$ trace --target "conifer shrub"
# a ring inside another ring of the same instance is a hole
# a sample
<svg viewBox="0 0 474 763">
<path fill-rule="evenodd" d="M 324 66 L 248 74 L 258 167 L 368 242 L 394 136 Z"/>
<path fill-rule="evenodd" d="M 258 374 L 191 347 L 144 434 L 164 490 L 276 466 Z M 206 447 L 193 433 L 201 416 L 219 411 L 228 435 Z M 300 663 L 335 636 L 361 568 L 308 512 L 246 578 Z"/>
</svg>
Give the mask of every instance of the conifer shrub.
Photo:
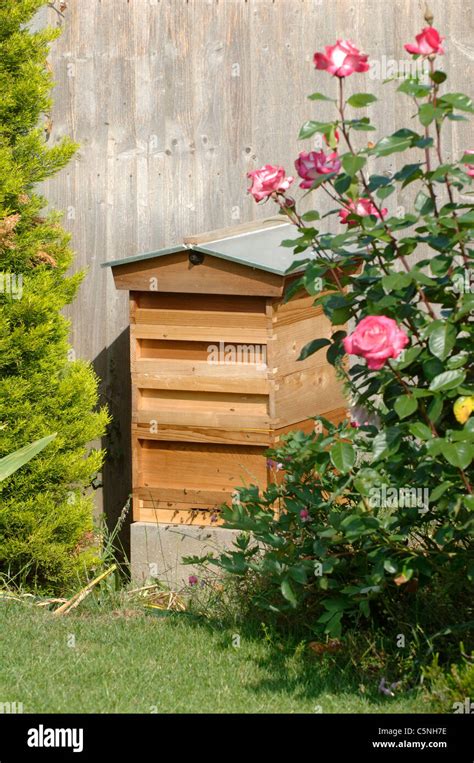
<svg viewBox="0 0 474 763">
<path fill-rule="evenodd" d="M 92 525 L 92 500 L 86 489 L 102 464 L 103 452 L 88 448 L 88 444 L 103 434 L 109 417 L 105 409 L 98 409 L 98 380 L 89 364 L 75 359 L 68 342 L 69 323 L 60 311 L 74 299 L 84 273 L 67 274 L 73 257 L 69 244 L 70 235 L 60 226 L 60 213 L 44 210 L 46 203 L 37 185 L 67 165 L 77 146 L 68 137 L 49 147 L 42 123 L 51 106 L 52 77 L 46 62 L 49 45 L 60 32 L 49 28 L 33 33 L 29 25 L 36 12 L 47 3 L 42 0 L 0 0 L 0 295 L 0 458 L 48 434 L 58 432 L 54 441 L 28 464 L 0 484 L 0 573 L 29 585 L 52 590 L 64 586 L 94 561 L 90 545 Z"/>
</svg>

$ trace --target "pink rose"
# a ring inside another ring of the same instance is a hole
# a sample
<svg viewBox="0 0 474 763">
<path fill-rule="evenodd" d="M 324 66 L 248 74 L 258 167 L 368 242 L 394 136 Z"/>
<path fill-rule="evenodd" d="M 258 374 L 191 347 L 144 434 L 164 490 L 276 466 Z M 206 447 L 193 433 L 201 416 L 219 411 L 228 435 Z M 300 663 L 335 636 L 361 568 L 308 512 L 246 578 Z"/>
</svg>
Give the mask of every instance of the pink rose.
<svg viewBox="0 0 474 763">
<path fill-rule="evenodd" d="M 433 27 L 425 27 L 420 34 L 416 35 L 417 44 L 405 44 L 404 48 L 411 54 L 424 56 L 436 54 L 442 55 L 445 52 L 441 44 L 445 37 L 441 37 L 438 31 Z"/>
<path fill-rule="evenodd" d="M 465 165 L 465 171 L 468 176 L 474 178 L 474 164 L 469 164 Z M 474 150 L 467 150 L 463 153 L 465 154 L 474 155 Z"/>
<path fill-rule="evenodd" d="M 294 181 L 294 177 L 285 177 L 285 170 L 281 167 L 273 166 L 268 164 L 263 167 L 246 174 L 252 181 L 252 185 L 248 190 L 257 202 L 267 198 L 276 192 L 285 192 Z"/>
<path fill-rule="evenodd" d="M 360 321 L 353 332 L 343 340 L 344 348 L 347 353 L 361 356 L 366 359 L 368 368 L 372 370 L 380 370 L 388 358 L 397 358 L 402 350 L 409 342 L 407 334 L 397 325 L 396 321 L 391 318 L 382 315 L 380 316 L 367 316 Z"/>
<path fill-rule="evenodd" d="M 325 53 L 317 52 L 314 55 L 314 62 L 316 69 L 326 70 L 330 73 L 341 78 L 348 76 L 356 72 L 365 72 L 369 70 L 368 56 L 360 52 L 350 41 L 337 39 L 335 46 L 325 46 Z"/>
<path fill-rule="evenodd" d="M 370 199 L 365 198 L 361 198 L 356 202 L 352 201 L 346 202 L 345 208 L 339 211 L 339 215 L 341 222 L 350 226 L 358 225 L 355 220 L 346 220 L 350 214 L 355 214 L 361 217 L 372 215 L 380 219 L 386 216 L 388 211 L 387 208 L 380 209 L 380 214 Z"/>
<path fill-rule="evenodd" d="M 338 173 L 341 167 L 341 163 L 338 157 L 337 152 L 333 152 L 326 157 L 324 151 L 312 151 L 308 152 L 301 152 L 295 162 L 295 166 L 299 176 L 304 179 L 300 184 L 300 188 L 310 188 L 315 180 L 321 175 L 332 173 Z"/>
</svg>

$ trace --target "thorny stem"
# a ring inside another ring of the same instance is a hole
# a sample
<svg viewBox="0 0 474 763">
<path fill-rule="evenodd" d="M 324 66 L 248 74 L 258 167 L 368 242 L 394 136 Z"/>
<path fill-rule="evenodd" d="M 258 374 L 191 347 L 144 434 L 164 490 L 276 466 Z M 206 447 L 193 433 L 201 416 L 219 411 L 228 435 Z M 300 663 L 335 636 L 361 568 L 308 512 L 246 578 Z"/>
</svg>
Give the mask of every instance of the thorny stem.
<svg viewBox="0 0 474 763">
<path fill-rule="evenodd" d="M 437 119 L 435 120 L 436 138 L 436 151 L 438 160 L 441 166 L 443 164 L 443 160 L 441 146 L 441 126 Z M 444 177 L 444 179 L 449 199 L 452 205 L 454 202 L 454 197 L 451 183 L 447 174 Z M 459 245 L 464 263 L 468 267 L 469 265 L 469 260 L 463 242 L 459 242 Z M 436 107 L 439 87 L 437 83 L 433 82 L 433 87 L 432 102 L 434 107 Z M 456 227 L 456 231 L 459 235 L 460 232 L 457 215 L 455 210 L 453 210 L 452 214 Z M 429 61 L 430 67 L 430 73 L 434 74 L 434 61 L 431 57 Z"/>
<path fill-rule="evenodd" d="M 439 215 L 437 207 L 437 201 L 435 192 L 433 184 L 431 179 L 427 179 L 427 184 L 431 199 L 433 203 L 434 211 L 435 216 L 438 217 Z M 427 171 L 429 174 L 431 171 L 431 161 L 430 148 L 428 144 L 425 148 L 425 159 Z M 434 83 L 433 106 L 436 106 L 436 96 L 437 88 L 436 83 Z M 425 139 L 430 139 L 429 129 L 429 125 L 425 125 Z M 433 62 L 434 61 L 430 60 L 430 71 L 433 72 Z M 430 100 L 431 103 L 431 97 Z"/>
</svg>

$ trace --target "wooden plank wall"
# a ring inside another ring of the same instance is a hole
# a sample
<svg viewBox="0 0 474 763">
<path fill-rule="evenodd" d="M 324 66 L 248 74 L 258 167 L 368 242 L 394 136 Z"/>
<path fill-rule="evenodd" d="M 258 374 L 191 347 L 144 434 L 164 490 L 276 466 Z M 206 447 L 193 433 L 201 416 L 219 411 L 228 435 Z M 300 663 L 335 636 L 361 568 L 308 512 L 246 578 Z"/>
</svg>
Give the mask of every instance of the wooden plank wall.
<svg viewBox="0 0 474 763">
<path fill-rule="evenodd" d="M 72 322 L 72 342 L 77 355 L 94 361 L 115 418 L 110 439 L 105 498 L 108 515 L 116 517 L 128 493 L 130 454 L 128 448 L 129 407 L 127 338 L 128 310 L 126 294 L 115 290 L 110 271 L 99 268 L 103 261 L 174 244 L 184 236 L 267 216 L 273 209 L 268 205 L 257 207 L 246 194 L 246 172 L 267 162 L 283 164 L 290 172 L 297 152 L 312 143 L 296 144 L 296 134 L 306 118 L 326 118 L 330 112 L 327 104 L 306 101 L 305 96 L 314 91 L 335 92 L 335 82 L 323 72 L 316 73 L 311 62 L 313 52 L 339 37 L 350 38 L 380 64 L 380 80 L 357 74 L 347 80 L 348 92 L 370 89 L 380 97 L 389 95 L 370 109 L 380 137 L 409 122 L 414 108 L 407 97 L 392 98 L 393 84 L 381 85 L 388 59 L 408 60 L 402 48 L 424 25 L 422 0 L 68 0 L 63 20 L 50 8 L 37 19 L 63 25 L 63 36 L 52 46 L 51 61 L 56 83 L 51 144 L 68 133 L 82 145 L 70 166 L 43 187 L 51 204 L 65 211 L 65 224 L 71 232 L 76 253 L 75 267 L 89 269 L 78 299 L 69 311 Z M 436 26 L 447 36 L 450 91 L 469 90 L 473 53 L 473 5 L 456 0 L 429 0 Z M 455 123 L 445 142 L 446 157 L 470 147 L 467 123 Z M 389 201 L 391 206 L 407 204 L 409 191 Z M 384 169 L 397 167 L 398 154 L 385 159 Z M 326 209 L 325 195 L 319 194 L 317 204 Z"/>
</svg>

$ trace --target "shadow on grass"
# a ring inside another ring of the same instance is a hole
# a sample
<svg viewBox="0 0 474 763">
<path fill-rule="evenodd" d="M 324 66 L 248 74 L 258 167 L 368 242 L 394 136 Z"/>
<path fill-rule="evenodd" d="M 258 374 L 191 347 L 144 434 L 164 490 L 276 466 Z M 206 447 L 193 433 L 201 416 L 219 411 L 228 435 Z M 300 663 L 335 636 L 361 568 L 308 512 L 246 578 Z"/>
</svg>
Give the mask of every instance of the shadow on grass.
<svg viewBox="0 0 474 763">
<path fill-rule="evenodd" d="M 247 688 L 258 695 L 284 694 L 318 702 L 318 698 L 329 695 L 355 697 L 375 708 L 380 707 L 380 711 L 386 711 L 388 698 L 379 692 L 378 687 L 383 674 L 379 669 L 363 670 L 358 667 L 348 653 L 343 651 L 335 655 L 316 655 L 309 649 L 307 641 L 293 636 L 283 636 L 256 622 L 249 622 L 237 625 L 230 625 L 190 612 L 168 612 L 158 615 L 158 619 L 166 619 L 170 626 L 184 626 L 204 630 L 213 638 L 213 647 L 223 652 L 236 648 L 236 636 L 241 647 L 245 648 L 245 659 L 254 664 L 256 678 L 247 682 Z M 417 695 L 416 689 L 403 693 L 404 698 Z"/>
</svg>

